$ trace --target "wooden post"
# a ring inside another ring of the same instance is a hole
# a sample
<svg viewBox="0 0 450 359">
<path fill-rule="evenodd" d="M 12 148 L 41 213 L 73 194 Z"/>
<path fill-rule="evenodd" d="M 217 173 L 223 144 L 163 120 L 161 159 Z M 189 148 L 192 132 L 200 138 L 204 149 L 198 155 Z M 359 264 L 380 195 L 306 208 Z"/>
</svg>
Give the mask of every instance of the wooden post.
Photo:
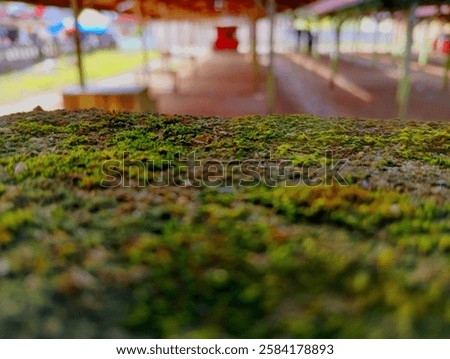
<svg viewBox="0 0 450 359">
<path fill-rule="evenodd" d="M 139 35 L 141 40 L 143 68 L 143 84 L 148 85 L 149 78 L 148 63 L 148 54 L 146 40 L 147 39 L 146 34 L 146 22 L 143 15 L 142 10 L 140 6 L 140 2 L 135 2 L 135 6 L 136 12 L 140 20 L 139 25 Z"/>
<path fill-rule="evenodd" d="M 319 46 L 319 42 L 320 24 L 320 20 L 314 19 L 312 27 L 313 42 L 313 46 L 312 57 L 315 60 L 319 60 L 320 58 Z"/>
<path fill-rule="evenodd" d="M 77 61 L 78 71 L 79 83 L 81 88 L 85 88 L 86 86 L 85 78 L 84 65 L 82 53 L 81 40 L 78 26 L 79 26 L 78 20 L 80 12 L 79 3 L 78 5 L 78 0 L 71 0 L 71 6 L 73 14 L 75 20 L 74 27 L 75 25 L 74 37 L 76 49 Z"/>
<path fill-rule="evenodd" d="M 275 0 L 268 0 L 268 6 L 267 11 L 269 16 L 270 26 L 269 62 L 268 70 L 267 75 L 267 111 L 270 115 L 274 112 L 276 93 L 276 89 L 274 69 L 274 30 L 275 6 Z"/>
<path fill-rule="evenodd" d="M 146 24 L 145 19 L 141 18 L 140 28 L 142 45 L 142 54 L 143 66 L 144 80 L 146 84 L 148 84 L 149 78 L 149 69 L 148 65 L 149 59 L 148 54 L 147 43 L 146 28 Z"/>
<path fill-rule="evenodd" d="M 335 50 L 333 54 L 332 54 L 330 58 L 331 74 L 329 85 L 330 89 L 333 89 L 334 87 L 335 76 L 337 75 L 339 65 L 340 57 L 341 32 L 343 21 L 342 19 L 338 19 L 337 25 L 335 31 Z"/>
<path fill-rule="evenodd" d="M 252 63 L 253 71 L 254 89 L 255 93 L 257 91 L 259 82 L 259 71 L 260 73 L 259 65 L 257 49 L 257 20 L 253 18 L 250 18 L 250 43 L 251 47 Z"/>
<path fill-rule="evenodd" d="M 380 21 L 377 15 L 375 18 L 375 24 L 376 22 L 374 33 L 373 32 L 372 47 L 371 66 L 375 66 L 378 56 L 378 43 L 379 29 Z"/>
<path fill-rule="evenodd" d="M 312 57 L 313 51 L 313 44 L 314 40 L 313 35 L 311 21 L 309 20 L 306 21 L 307 27 L 307 32 L 306 30 L 307 40 L 307 55 Z"/>
<path fill-rule="evenodd" d="M 449 87 L 449 81 L 450 63 L 450 54 L 447 54 L 447 58 L 444 66 L 444 70 L 443 85 L 443 91 L 448 91 Z"/>
<path fill-rule="evenodd" d="M 364 18 L 364 16 L 361 18 L 359 22 L 358 37 L 358 42 L 357 51 L 360 53 L 364 53 L 365 51 L 365 46 L 364 48 L 365 43 L 366 42 L 362 40 L 364 39 L 362 28 L 361 30 L 362 24 L 362 22 Z"/>
<path fill-rule="evenodd" d="M 403 57 L 403 63 L 401 69 L 401 74 L 398 85 L 397 94 L 397 99 L 399 107 L 399 111 L 398 113 L 399 117 L 403 119 L 407 117 L 407 114 L 409 101 L 411 85 L 410 80 L 410 70 L 411 56 L 413 41 L 413 32 L 416 19 L 415 13 L 416 11 L 417 5 L 415 2 L 410 8 L 407 13 L 406 38 L 406 42 Z"/>
<path fill-rule="evenodd" d="M 352 37 L 352 43 L 351 50 L 353 55 L 353 59 L 357 57 L 358 49 L 358 43 L 360 38 L 361 28 L 361 18 L 357 18 L 354 23 L 355 28 L 353 28 Z"/>
</svg>

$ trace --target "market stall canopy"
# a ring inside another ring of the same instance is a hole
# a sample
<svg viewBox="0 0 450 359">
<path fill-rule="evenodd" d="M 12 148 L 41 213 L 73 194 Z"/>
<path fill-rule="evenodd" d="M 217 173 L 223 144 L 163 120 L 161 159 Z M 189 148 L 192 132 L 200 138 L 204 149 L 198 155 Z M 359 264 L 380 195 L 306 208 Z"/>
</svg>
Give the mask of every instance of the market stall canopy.
<svg viewBox="0 0 450 359">
<path fill-rule="evenodd" d="M 333 14 L 351 9 L 360 8 L 370 9 L 375 11 L 396 10 L 403 10 L 409 8 L 414 5 L 419 5 L 418 9 L 427 8 L 422 11 L 424 14 L 429 13 L 429 16 L 433 16 L 439 14 L 439 6 L 441 10 L 441 14 L 445 14 L 445 13 L 450 5 L 450 0 L 401 0 L 397 1 L 391 0 L 318 0 L 320 1 L 315 1 L 311 4 L 302 7 L 302 11 L 307 14 L 318 16 L 324 16 Z"/>
<path fill-rule="evenodd" d="M 80 13 L 78 20 L 78 28 L 80 32 L 101 35 L 107 32 L 108 28 L 111 23 L 112 19 L 109 17 L 93 9 L 83 9 Z M 73 33 L 75 30 L 75 20 L 72 18 L 67 18 L 60 22 L 65 30 L 69 33 Z M 56 24 L 55 27 L 59 27 Z"/>
</svg>

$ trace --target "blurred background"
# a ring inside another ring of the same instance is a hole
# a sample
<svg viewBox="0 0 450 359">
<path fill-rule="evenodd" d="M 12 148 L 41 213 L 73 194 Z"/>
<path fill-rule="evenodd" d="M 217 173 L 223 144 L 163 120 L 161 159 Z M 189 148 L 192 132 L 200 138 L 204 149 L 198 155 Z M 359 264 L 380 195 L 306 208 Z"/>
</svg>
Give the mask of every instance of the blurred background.
<svg viewBox="0 0 450 359">
<path fill-rule="evenodd" d="M 317 115 L 379 118 L 406 117 L 420 119 L 450 119 L 450 95 L 448 91 L 448 73 L 450 53 L 450 6 L 446 0 L 414 7 L 413 13 L 409 5 L 391 8 L 379 5 L 384 2 L 337 0 L 307 1 L 245 1 L 245 11 L 236 10 L 231 0 L 202 1 L 212 7 L 214 16 L 201 12 L 194 4 L 203 2 L 194 0 L 188 12 L 185 3 L 177 9 L 176 4 L 153 16 L 146 13 L 141 1 L 137 11 L 133 1 L 118 2 L 112 10 L 95 10 L 78 1 L 77 8 L 46 6 L 42 4 L 0 1 L 0 115 L 32 110 L 38 105 L 47 110 L 80 107 L 103 107 L 97 100 L 77 100 L 76 104 L 68 97 L 82 94 L 94 97 L 115 95 L 117 104 L 106 109 L 132 109 L 198 115 L 236 116 L 250 114 L 285 113 L 308 113 Z M 117 100 L 119 95 L 140 93 L 144 89 L 150 105 L 137 107 L 126 103 L 134 100 Z M 70 6 L 70 1 L 50 2 Z M 408 44 L 408 28 L 413 36 Z M 77 57 L 77 37 L 81 46 Z M 270 12 L 271 2 L 275 11 Z"/>
</svg>

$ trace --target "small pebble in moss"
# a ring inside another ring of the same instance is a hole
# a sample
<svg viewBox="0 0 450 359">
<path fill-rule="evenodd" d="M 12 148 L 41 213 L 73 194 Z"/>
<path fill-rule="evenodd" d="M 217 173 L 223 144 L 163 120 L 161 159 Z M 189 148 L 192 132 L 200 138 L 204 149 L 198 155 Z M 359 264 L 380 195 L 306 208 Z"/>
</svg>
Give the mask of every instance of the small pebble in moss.
<svg viewBox="0 0 450 359">
<path fill-rule="evenodd" d="M 362 180 L 360 185 L 361 187 L 362 188 L 368 190 L 370 187 L 369 182 L 365 179 L 363 180 Z"/>
<path fill-rule="evenodd" d="M 229 193 L 227 194 L 234 193 L 236 191 L 234 187 L 230 186 L 225 186 L 227 187 L 223 187 L 219 188 L 219 193 Z"/>
<path fill-rule="evenodd" d="M 8 275 L 10 271 L 10 266 L 8 260 L 4 258 L 0 258 L 0 277 Z"/>
<path fill-rule="evenodd" d="M 22 162 L 19 162 L 15 165 L 14 172 L 17 175 L 27 170 L 28 169 L 26 164 Z"/>
<path fill-rule="evenodd" d="M 67 295 L 72 295 L 76 294 L 79 290 L 87 288 L 92 288 L 96 286 L 96 279 L 88 272 L 82 269 L 77 267 L 73 267 L 65 274 L 60 278 L 59 284 L 59 288 L 61 292 Z"/>
</svg>

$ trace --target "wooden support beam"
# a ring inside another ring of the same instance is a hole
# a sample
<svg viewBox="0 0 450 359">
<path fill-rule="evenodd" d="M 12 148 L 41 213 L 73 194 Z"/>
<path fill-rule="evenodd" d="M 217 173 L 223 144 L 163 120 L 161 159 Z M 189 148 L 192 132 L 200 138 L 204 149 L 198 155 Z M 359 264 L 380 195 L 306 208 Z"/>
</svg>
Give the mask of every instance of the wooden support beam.
<svg viewBox="0 0 450 359">
<path fill-rule="evenodd" d="M 141 39 L 143 68 L 143 76 L 145 84 L 148 85 L 148 82 L 150 78 L 148 62 L 149 62 L 148 52 L 147 45 L 146 26 L 146 22 L 142 17 L 139 26 L 139 30 Z"/>
<path fill-rule="evenodd" d="M 329 83 L 330 90 L 331 89 L 335 88 L 334 87 L 335 78 L 337 74 L 339 65 L 340 57 L 341 34 L 342 24 L 343 26 L 344 20 L 342 19 L 338 19 L 336 24 L 335 33 L 335 51 L 331 54 L 330 59 L 331 75 Z"/>
<path fill-rule="evenodd" d="M 135 2 L 135 12 L 139 19 L 139 27 L 138 29 L 141 42 L 141 49 L 143 65 L 143 75 L 142 79 L 145 86 L 147 86 L 150 80 L 150 76 L 148 64 L 149 59 L 148 56 L 147 42 L 146 29 L 147 22 L 144 18 L 140 2 Z"/>
<path fill-rule="evenodd" d="M 352 39 L 351 52 L 356 59 L 359 48 L 358 44 L 360 40 L 361 34 L 361 24 L 362 18 L 358 17 L 353 23 Z"/>
<path fill-rule="evenodd" d="M 252 61 L 253 74 L 254 86 L 255 93 L 258 89 L 260 75 L 260 71 L 258 55 L 257 50 L 257 20 L 253 18 L 249 18 L 250 24 L 249 23 L 250 28 L 250 42 Z"/>
<path fill-rule="evenodd" d="M 410 94 L 411 87 L 410 76 L 411 68 L 410 70 L 411 59 L 413 40 L 413 32 L 416 20 L 416 16 L 415 13 L 417 8 L 417 4 L 415 2 L 409 9 L 407 13 L 406 36 L 406 41 L 403 56 L 403 63 L 401 69 L 397 92 L 397 100 L 399 108 L 398 116 L 404 120 L 407 116 Z"/>
<path fill-rule="evenodd" d="M 449 81 L 450 63 L 450 54 L 447 54 L 447 58 L 444 66 L 444 70 L 443 85 L 442 87 L 443 91 L 448 91 L 449 89 Z"/>
<path fill-rule="evenodd" d="M 86 86 L 84 66 L 82 51 L 81 40 L 79 29 L 79 25 L 78 20 L 80 12 L 77 0 L 71 0 L 71 6 L 75 22 L 74 27 L 75 25 L 74 37 L 76 49 L 77 63 L 78 70 L 79 84 L 81 88 L 85 88 Z"/>
<path fill-rule="evenodd" d="M 379 34 L 380 20 L 378 16 L 375 16 L 375 29 L 373 34 L 372 43 L 371 65 L 371 66 L 375 66 L 376 63 L 378 58 L 378 52 L 379 38 Z"/>
<path fill-rule="evenodd" d="M 267 112 L 271 115 L 274 111 L 276 95 L 276 87 L 274 69 L 274 31 L 275 11 L 276 7 L 275 0 L 269 0 L 267 6 L 267 12 L 269 16 L 270 26 L 269 49 L 269 62 L 267 74 L 267 91 L 266 95 L 267 99 Z"/>
<path fill-rule="evenodd" d="M 311 29 L 313 37 L 313 41 L 312 56 L 313 59 L 318 60 L 320 59 L 319 44 L 319 34 L 321 30 L 320 29 L 320 21 L 316 19 L 312 21 L 312 27 Z"/>
</svg>

